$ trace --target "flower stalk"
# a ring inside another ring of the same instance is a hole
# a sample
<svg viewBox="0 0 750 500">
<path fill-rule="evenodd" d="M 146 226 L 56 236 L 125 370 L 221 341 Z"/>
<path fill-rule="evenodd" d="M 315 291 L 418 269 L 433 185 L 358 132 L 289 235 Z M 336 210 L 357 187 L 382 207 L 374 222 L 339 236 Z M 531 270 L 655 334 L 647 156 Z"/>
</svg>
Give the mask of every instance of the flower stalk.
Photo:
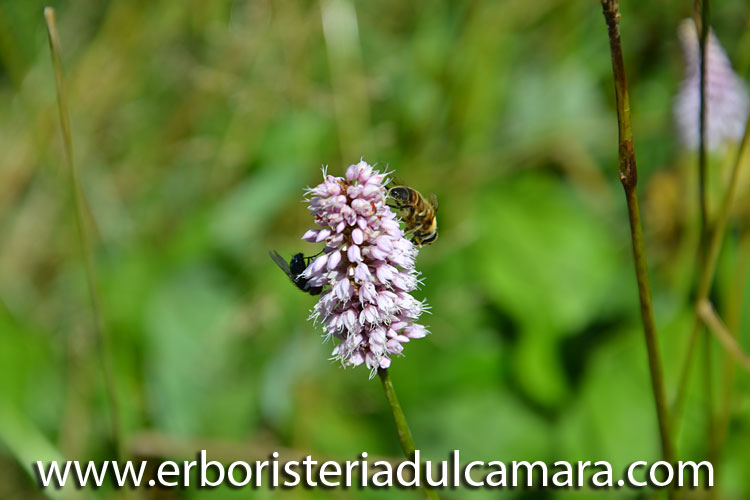
<svg viewBox="0 0 750 500">
<path fill-rule="evenodd" d="M 700 230 L 700 235 L 698 255 L 698 269 L 706 268 L 706 246 L 708 241 L 709 227 L 707 184 L 707 167 L 708 163 L 707 149 L 708 91 L 708 48 L 710 25 L 710 4 L 709 0 L 701 0 L 700 71 L 700 105 L 699 156 L 698 160 L 699 178 Z M 711 353 L 711 339 L 708 331 L 704 331 L 704 344 L 703 353 L 705 405 L 706 423 L 709 440 L 709 450 L 713 449 L 714 428 L 713 375 Z M 701 307 L 700 302 L 697 307 L 699 312 Z"/>
<path fill-rule="evenodd" d="M 619 22 L 620 18 L 618 0 L 601 0 L 609 37 L 617 109 L 619 140 L 618 164 L 620 179 L 624 189 L 627 203 L 636 276 L 638 286 L 641 317 L 644 330 L 651 380 L 651 384 L 655 402 L 663 457 L 667 462 L 674 463 L 675 456 L 672 442 L 671 425 L 664 383 L 653 310 L 647 261 L 637 195 L 637 168 L 633 144 L 632 125 L 629 98 L 621 43 Z M 674 493 L 671 489 L 668 494 L 673 497 Z"/>
<path fill-rule="evenodd" d="M 404 413 L 397 398 L 391 377 L 387 369 L 379 369 L 378 374 L 381 380 L 386 397 L 393 416 L 401 446 L 407 459 L 412 459 L 416 450 L 412 435 Z M 427 487 L 423 488 L 426 498 L 433 500 L 438 500 L 437 493 L 431 489 Z"/>
</svg>

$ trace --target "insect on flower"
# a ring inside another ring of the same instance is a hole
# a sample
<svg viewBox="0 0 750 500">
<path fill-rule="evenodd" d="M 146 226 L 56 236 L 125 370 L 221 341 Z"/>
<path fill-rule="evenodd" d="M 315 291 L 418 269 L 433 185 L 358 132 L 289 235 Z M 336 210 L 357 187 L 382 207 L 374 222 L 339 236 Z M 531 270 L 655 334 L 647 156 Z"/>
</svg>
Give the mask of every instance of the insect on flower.
<svg viewBox="0 0 750 500">
<path fill-rule="evenodd" d="M 275 251 L 269 251 L 269 256 L 282 270 L 299 289 L 313 295 L 319 295 L 322 290 L 322 286 L 312 286 L 307 278 L 303 277 L 302 274 L 313 257 L 306 257 L 301 253 L 295 254 L 288 263 Z"/>
<path fill-rule="evenodd" d="M 312 261 L 302 274 L 310 286 L 326 287 L 313 309 L 310 319 L 322 326 L 325 338 L 338 340 L 331 355 L 345 366 L 367 365 L 373 377 L 379 369 L 389 368 L 393 356 L 401 356 L 406 342 L 428 335 L 427 329 L 416 322 L 428 306 L 411 295 L 420 282 L 414 261 L 419 249 L 405 237 L 396 214 L 387 203 L 386 176 L 362 160 L 347 169 L 345 177 L 325 175 L 322 183 L 308 190 L 309 207 L 317 227 L 306 232 L 302 239 L 314 243 L 326 242 L 323 253 Z"/>
<path fill-rule="evenodd" d="M 437 217 L 438 201 L 436 196 L 431 192 L 426 200 L 421 193 L 414 189 L 403 185 L 398 185 L 390 188 L 388 194 L 395 204 L 390 206 L 400 210 L 406 229 L 406 235 L 411 234 L 413 242 L 420 247 L 434 242 L 437 238 Z"/>
</svg>

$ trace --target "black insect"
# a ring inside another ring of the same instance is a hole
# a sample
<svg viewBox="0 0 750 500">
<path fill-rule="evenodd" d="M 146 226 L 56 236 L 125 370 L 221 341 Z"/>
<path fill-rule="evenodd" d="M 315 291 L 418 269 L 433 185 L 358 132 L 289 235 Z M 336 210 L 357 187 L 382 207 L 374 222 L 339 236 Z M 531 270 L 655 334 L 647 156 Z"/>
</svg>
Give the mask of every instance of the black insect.
<svg viewBox="0 0 750 500">
<path fill-rule="evenodd" d="M 301 253 L 295 254 L 288 263 L 275 251 L 269 251 L 269 256 L 282 270 L 299 289 L 312 295 L 316 295 L 320 294 L 322 290 L 322 286 L 311 286 L 308 279 L 301 275 L 305 270 L 312 257 L 306 257 Z"/>
</svg>

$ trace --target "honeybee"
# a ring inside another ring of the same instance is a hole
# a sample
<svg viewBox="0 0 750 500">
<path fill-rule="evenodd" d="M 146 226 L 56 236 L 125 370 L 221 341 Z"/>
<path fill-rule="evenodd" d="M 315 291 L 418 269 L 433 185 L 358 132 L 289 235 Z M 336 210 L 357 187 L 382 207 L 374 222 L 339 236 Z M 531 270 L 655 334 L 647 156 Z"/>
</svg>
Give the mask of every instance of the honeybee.
<svg viewBox="0 0 750 500">
<path fill-rule="evenodd" d="M 288 263 L 275 251 L 269 251 L 269 256 L 282 270 L 299 289 L 313 295 L 317 295 L 321 293 L 323 287 L 317 286 L 311 286 L 308 279 L 302 276 L 309 262 L 312 257 L 306 257 L 301 253 L 295 254 Z"/>
<path fill-rule="evenodd" d="M 436 196 L 432 192 L 426 199 L 416 189 L 401 185 L 397 185 L 389 189 L 388 195 L 395 203 L 392 207 L 401 211 L 402 219 L 406 227 L 406 234 L 412 236 L 412 242 L 420 247 L 434 242 L 437 238 L 437 219 L 438 201 Z"/>
</svg>

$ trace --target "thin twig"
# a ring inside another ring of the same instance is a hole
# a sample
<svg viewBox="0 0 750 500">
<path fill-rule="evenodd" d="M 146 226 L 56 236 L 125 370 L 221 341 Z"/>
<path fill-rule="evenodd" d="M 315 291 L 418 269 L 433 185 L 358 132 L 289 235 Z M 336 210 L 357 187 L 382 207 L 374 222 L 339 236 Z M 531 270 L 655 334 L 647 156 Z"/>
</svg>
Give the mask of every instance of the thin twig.
<svg viewBox="0 0 750 500">
<path fill-rule="evenodd" d="M 382 383 L 388 403 L 392 413 L 397 430 L 399 441 L 407 459 L 412 459 L 416 450 L 412 436 L 404 413 L 397 398 L 390 375 L 387 369 L 379 369 L 378 373 Z M 437 493 L 432 489 L 425 487 L 423 490 L 427 498 L 433 500 L 438 500 Z"/>
<path fill-rule="evenodd" d="M 724 347 L 727 353 L 731 355 L 734 360 L 738 362 L 746 371 L 750 372 L 750 357 L 741 347 L 716 312 L 711 303 L 707 300 L 703 300 L 698 306 L 698 313 L 702 321 L 717 338 Z"/>
<path fill-rule="evenodd" d="M 647 262 L 637 196 L 637 170 L 633 144 L 632 127 L 629 98 L 623 58 L 619 27 L 620 12 L 617 0 L 601 0 L 604 15 L 608 30 L 611 54 L 617 109 L 619 138 L 619 171 L 620 179 L 625 191 L 629 217 L 636 276 L 638 285 L 641 315 L 644 331 L 650 371 L 652 389 L 655 401 L 663 456 L 666 461 L 674 463 L 675 456 L 672 441 L 670 417 L 666 396 L 654 318 Z M 675 491 L 669 490 L 669 494 L 672 498 Z"/>
<path fill-rule="evenodd" d="M 60 44 L 55 17 L 55 10 L 50 7 L 45 7 L 44 12 L 47 27 L 53 67 L 56 83 L 60 120 L 64 144 L 65 158 L 65 163 L 70 176 L 70 188 L 74 199 L 76 220 L 78 235 L 85 264 L 87 281 L 92 308 L 94 334 L 99 353 L 110 409 L 113 442 L 117 457 L 121 457 L 121 450 L 122 440 L 115 386 L 108 350 L 108 344 L 100 311 L 98 287 L 96 279 L 92 246 L 84 214 L 86 204 L 74 160 L 69 117 L 60 54 Z"/>
</svg>

